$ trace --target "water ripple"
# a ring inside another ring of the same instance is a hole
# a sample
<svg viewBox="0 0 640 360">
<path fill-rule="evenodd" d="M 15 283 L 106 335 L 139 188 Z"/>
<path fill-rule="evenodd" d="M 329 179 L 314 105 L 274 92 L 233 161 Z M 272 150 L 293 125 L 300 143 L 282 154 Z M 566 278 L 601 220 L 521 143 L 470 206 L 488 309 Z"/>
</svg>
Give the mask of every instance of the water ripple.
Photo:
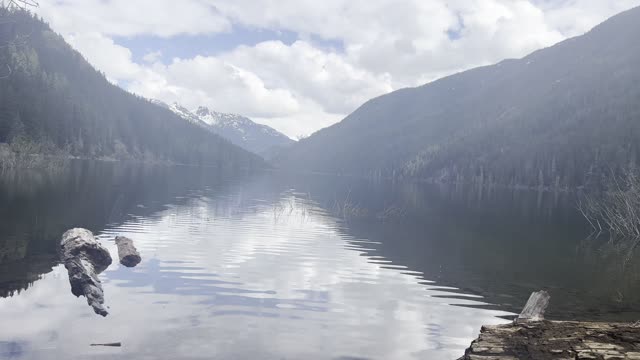
<svg viewBox="0 0 640 360">
<path fill-rule="evenodd" d="M 440 286 L 423 278 L 423 274 L 376 254 L 380 243 L 351 237 L 344 232 L 345 224 L 331 217 L 305 195 L 302 199 L 291 192 L 285 193 L 275 202 L 257 198 L 242 200 L 242 194 L 220 196 L 208 191 L 194 193 L 150 216 L 131 216 L 124 223 L 110 226 L 99 234 L 115 257 L 116 250 L 113 238 L 120 234 L 133 238 L 144 260 L 138 267 L 131 269 L 115 265 L 104 273 L 104 285 L 111 314 L 100 327 L 70 296 L 53 300 L 66 324 L 84 332 L 81 339 L 100 338 L 100 342 L 111 339 L 115 328 L 125 332 L 128 353 L 134 357 L 175 358 L 265 358 L 353 359 L 343 354 L 360 354 L 357 358 L 378 359 L 445 358 L 459 354 L 482 324 L 500 322 L 497 317 L 506 313 L 479 308 L 486 305 L 481 298 L 468 295 L 453 287 Z M 49 293 L 47 287 L 61 286 L 63 277 L 48 277 L 20 299 L 27 302 Z M 57 335 L 73 343 L 72 333 Z M 3 308 L 0 302 L 0 317 L 9 316 Z"/>
</svg>

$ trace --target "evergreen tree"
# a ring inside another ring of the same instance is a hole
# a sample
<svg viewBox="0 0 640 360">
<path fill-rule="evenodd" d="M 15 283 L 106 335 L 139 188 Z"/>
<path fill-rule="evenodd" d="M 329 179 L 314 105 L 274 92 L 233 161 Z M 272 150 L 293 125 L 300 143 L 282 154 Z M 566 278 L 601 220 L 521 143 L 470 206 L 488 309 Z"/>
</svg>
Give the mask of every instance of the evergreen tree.
<svg viewBox="0 0 640 360">
<path fill-rule="evenodd" d="M 214 166 L 224 168 L 248 168 L 265 166 L 262 159 L 233 145 L 225 140 L 182 119 L 169 110 L 130 93 L 108 82 L 104 75 L 92 68 L 86 60 L 66 43 L 62 37 L 52 32 L 48 25 L 28 12 L 20 9 L 0 8 L 0 16 L 8 21 L 0 21 L 0 44 L 8 44 L 0 47 L 0 69 L 7 69 L 7 75 L 0 80 L 0 142 L 11 143 L 17 138 L 39 145 L 34 151 L 69 151 L 70 155 L 97 158 L 101 157 L 150 161 L 157 161 Z"/>
</svg>

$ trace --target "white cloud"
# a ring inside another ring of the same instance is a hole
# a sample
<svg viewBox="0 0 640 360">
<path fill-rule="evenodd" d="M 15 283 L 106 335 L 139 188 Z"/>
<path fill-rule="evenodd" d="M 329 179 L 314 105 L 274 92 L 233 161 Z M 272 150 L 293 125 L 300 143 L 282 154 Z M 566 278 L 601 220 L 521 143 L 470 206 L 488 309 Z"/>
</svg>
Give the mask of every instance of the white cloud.
<svg viewBox="0 0 640 360">
<path fill-rule="evenodd" d="M 115 44 L 113 40 L 99 33 L 94 32 L 78 33 L 80 32 L 65 36 L 70 45 L 79 50 L 93 66 L 106 74 L 108 79 L 113 83 L 117 83 L 122 80 L 132 80 L 137 78 L 142 71 L 142 67 L 132 61 L 132 53 L 128 48 Z"/>
<path fill-rule="evenodd" d="M 172 1 L 168 0 L 65 0 L 49 1 L 40 1 L 41 7 L 38 11 L 58 31 L 66 34 L 80 32 L 97 32 L 107 35 L 130 36 L 145 34 L 166 37 L 182 34 L 192 35 L 224 32 L 231 30 L 231 23 L 217 11 L 215 7 L 205 1 L 195 0 Z"/>
<path fill-rule="evenodd" d="M 152 51 L 150 52 L 149 52 L 143 56 L 143 60 L 148 63 L 154 63 L 160 60 L 162 53 L 161 51 Z"/>
<path fill-rule="evenodd" d="M 333 114 L 344 114 L 349 112 L 369 98 L 391 91 L 390 76 L 386 74 L 376 74 L 357 67 L 350 63 L 343 55 L 333 52 L 328 52 L 315 47 L 305 41 L 297 41 L 289 46 L 277 41 L 271 41 L 258 44 L 252 47 L 241 46 L 233 51 L 222 56 L 226 60 L 250 70 L 266 82 L 268 86 L 289 89 L 295 93 L 311 99 L 318 104 L 327 112 Z"/>
<path fill-rule="evenodd" d="M 559 29 L 565 36 L 575 36 L 584 33 L 608 17 L 636 6 L 640 5 L 640 1 L 634 0 L 584 0 L 560 1 L 538 0 L 538 6 L 544 10 L 546 21 L 554 28 Z"/>
<path fill-rule="evenodd" d="M 352 67 L 338 54 L 324 52 L 307 43 L 298 41 L 291 46 L 278 42 L 265 42 L 253 47 L 242 47 L 218 57 L 206 57 L 200 56 L 190 59 L 174 59 L 168 66 L 158 62 L 144 65 L 133 63 L 131 52 L 126 48 L 116 44 L 111 39 L 96 33 L 68 36 L 70 43 L 84 54 L 91 64 L 105 72 L 112 82 L 126 82 L 130 91 L 168 102 L 179 102 L 192 109 L 203 104 L 219 111 L 240 113 L 281 130 L 291 137 L 306 135 L 318 129 L 339 121 L 346 113 L 371 97 L 390 91 L 388 76 L 373 77 L 371 73 Z M 148 62 L 156 58 L 157 54 L 147 55 Z"/>
<path fill-rule="evenodd" d="M 216 57 L 208 57 L 198 56 L 192 59 L 176 59 L 168 66 L 155 65 L 153 70 L 170 84 L 179 89 L 176 95 L 187 106 L 193 107 L 203 103 L 221 111 L 236 112 L 243 112 L 249 115 L 267 117 L 279 116 L 299 110 L 299 102 L 295 95 L 285 88 L 271 88 L 266 86 L 262 79 L 255 74 L 236 65 Z M 200 92 L 203 98 L 197 103 L 188 98 L 181 99 L 185 92 Z M 154 94 L 151 89 L 144 89 L 144 81 L 135 86 L 146 96 L 161 96 L 161 94 Z"/>
<path fill-rule="evenodd" d="M 290 137 L 294 139 L 305 137 L 319 129 L 329 126 L 338 122 L 345 117 L 341 114 L 332 114 L 325 111 L 318 105 L 312 101 L 308 101 L 303 111 L 287 114 L 283 116 L 267 118 L 256 117 L 252 118 L 257 122 L 268 125 L 276 129 L 280 129 Z"/>
<path fill-rule="evenodd" d="M 205 104 L 220 111 L 235 112 L 254 117 L 292 136 L 310 132 L 339 120 L 368 99 L 402 87 L 418 85 L 458 71 L 499 61 L 505 58 L 520 57 L 534 50 L 582 33 L 614 14 L 640 4 L 640 0 L 408 0 L 400 2 L 395 0 L 280 0 L 186 0 L 178 3 L 162 0 L 127 1 L 123 0 L 63 0 L 42 5 L 41 14 L 96 66 L 114 81 L 126 81 L 131 91 L 168 101 L 178 101 L 188 106 Z M 114 43 L 109 37 L 147 35 L 169 37 L 180 34 L 212 34 L 232 30 L 233 24 L 252 28 L 298 33 L 299 40 L 290 45 L 277 41 L 268 41 L 250 46 L 243 45 L 239 35 L 236 48 L 216 55 L 176 59 L 165 65 L 158 62 L 161 49 L 153 49 L 144 56 L 144 64 L 133 63 L 130 50 Z M 312 38 L 336 41 L 344 45 L 337 50 L 315 44 Z"/>
</svg>

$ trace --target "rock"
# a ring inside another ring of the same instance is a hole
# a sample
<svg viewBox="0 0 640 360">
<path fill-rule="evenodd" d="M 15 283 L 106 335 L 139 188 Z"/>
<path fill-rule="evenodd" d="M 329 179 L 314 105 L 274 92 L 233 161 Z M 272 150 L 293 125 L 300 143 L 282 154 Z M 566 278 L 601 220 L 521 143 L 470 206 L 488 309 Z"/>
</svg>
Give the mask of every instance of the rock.
<svg viewBox="0 0 640 360">
<path fill-rule="evenodd" d="M 121 264 L 127 267 L 134 267 L 141 262 L 141 257 L 139 253 L 135 247 L 132 240 L 126 237 L 118 236 L 115 240 L 116 244 L 118 248 L 118 253 L 120 260 Z"/>
<path fill-rule="evenodd" d="M 104 293 L 98 275 L 103 271 L 113 262 L 108 250 L 101 245 L 90 231 L 85 229 L 78 228 L 67 231 L 63 234 L 60 246 L 61 259 L 67 269 L 72 293 L 76 296 L 86 296 L 87 302 L 94 310 L 99 315 L 106 316 L 108 313 L 104 305 Z"/>
</svg>

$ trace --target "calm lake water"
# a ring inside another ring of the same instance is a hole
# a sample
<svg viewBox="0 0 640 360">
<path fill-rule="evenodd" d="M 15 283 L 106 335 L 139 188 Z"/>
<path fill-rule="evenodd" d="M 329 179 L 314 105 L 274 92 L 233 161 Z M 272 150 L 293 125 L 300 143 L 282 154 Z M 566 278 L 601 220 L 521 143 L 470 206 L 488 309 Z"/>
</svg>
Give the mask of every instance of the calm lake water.
<svg viewBox="0 0 640 360">
<path fill-rule="evenodd" d="M 640 286 L 637 256 L 622 246 L 586 239 L 588 230 L 575 210 L 572 195 L 564 194 L 471 189 L 410 183 L 371 182 L 357 179 L 268 173 L 230 176 L 211 169 L 77 162 L 52 172 L 17 171 L 0 174 L 0 358 L 21 359 L 398 359 L 454 359 L 460 356 L 483 324 L 503 323 L 520 310 L 531 291 L 546 289 L 553 295 L 548 317 L 556 319 L 601 320 L 640 320 Z M 111 251 L 115 263 L 101 275 L 110 314 L 105 318 L 95 315 L 84 299 L 72 296 L 66 270 L 59 263 L 56 251 L 62 232 L 75 226 L 91 229 Z M 132 269 L 119 266 L 113 238 L 118 234 L 132 238 L 143 256 L 143 263 Z M 91 343 L 123 342 L 120 348 L 89 347 Z"/>
</svg>

